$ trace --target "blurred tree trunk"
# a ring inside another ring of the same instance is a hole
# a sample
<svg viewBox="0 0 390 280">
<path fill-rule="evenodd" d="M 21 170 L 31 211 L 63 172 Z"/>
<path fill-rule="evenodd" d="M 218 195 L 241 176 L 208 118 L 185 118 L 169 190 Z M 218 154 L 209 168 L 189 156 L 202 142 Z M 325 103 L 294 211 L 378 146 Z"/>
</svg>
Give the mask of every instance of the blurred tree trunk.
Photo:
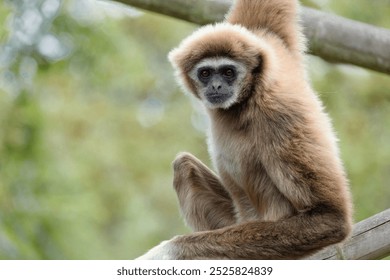
<svg viewBox="0 0 390 280">
<path fill-rule="evenodd" d="M 304 7 L 302 10 L 302 16 L 305 34 L 309 40 L 309 53 L 319 56 L 328 61 L 338 63 L 348 63 L 384 73 L 390 74 L 390 30 L 355 21 L 309 8 Z M 125 4 L 163 14 L 199 24 L 205 24 L 223 20 L 225 14 L 228 10 L 232 3 L 232 0 L 167 0 L 163 1 L 159 0 L 113 0 Z"/>
</svg>

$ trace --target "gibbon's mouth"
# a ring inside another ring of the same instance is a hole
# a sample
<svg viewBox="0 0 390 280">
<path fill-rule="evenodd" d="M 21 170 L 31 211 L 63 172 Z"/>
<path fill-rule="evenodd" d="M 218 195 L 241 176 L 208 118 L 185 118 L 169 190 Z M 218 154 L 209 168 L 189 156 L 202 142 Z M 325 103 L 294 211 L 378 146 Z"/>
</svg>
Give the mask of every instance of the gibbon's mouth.
<svg viewBox="0 0 390 280">
<path fill-rule="evenodd" d="M 205 95 L 205 96 L 208 102 L 209 102 L 216 105 L 224 103 L 233 96 L 231 95 L 233 94 L 227 93 L 229 94 L 213 93 L 209 93 Z"/>
</svg>

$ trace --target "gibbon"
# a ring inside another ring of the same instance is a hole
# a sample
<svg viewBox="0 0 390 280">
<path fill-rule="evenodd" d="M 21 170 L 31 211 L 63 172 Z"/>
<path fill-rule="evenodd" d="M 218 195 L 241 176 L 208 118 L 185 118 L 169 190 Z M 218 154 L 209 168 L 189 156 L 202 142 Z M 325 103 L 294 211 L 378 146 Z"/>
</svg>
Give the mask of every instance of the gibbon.
<svg viewBox="0 0 390 280">
<path fill-rule="evenodd" d="M 201 27 L 169 53 L 169 58 L 175 69 L 179 81 L 185 91 L 196 96 L 205 106 L 210 119 L 210 132 L 208 138 L 209 152 L 214 165 L 215 173 L 190 153 L 180 153 L 174 161 L 174 183 L 182 214 L 194 233 L 174 237 L 153 248 L 138 259 L 300 259 L 316 252 L 325 246 L 342 242 L 350 234 L 352 222 L 352 206 L 348 183 L 339 155 L 337 143 L 329 118 L 323 109 L 323 105 L 307 80 L 304 63 L 305 43 L 299 23 L 298 13 L 299 5 L 297 0 L 236 0 L 224 22 Z"/>
</svg>

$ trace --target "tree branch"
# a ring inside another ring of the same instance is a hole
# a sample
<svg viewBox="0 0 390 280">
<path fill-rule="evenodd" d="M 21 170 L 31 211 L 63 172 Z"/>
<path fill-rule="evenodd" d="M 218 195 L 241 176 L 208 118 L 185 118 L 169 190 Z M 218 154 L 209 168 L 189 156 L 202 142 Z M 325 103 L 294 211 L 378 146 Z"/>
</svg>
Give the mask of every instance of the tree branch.
<svg viewBox="0 0 390 280">
<path fill-rule="evenodd" d="M 331 62 L 352 64 L 384 73 L 390 74 L 390 30 L 373 26 L 309 8 L 304 7 L 302 10 L 302 16 L 305 34 L 309 40 L 309 52 Z M 121 0 L 112 0 L 140 8 L 199 24 L 205 24 L 223 20 L 225 14 L 228 10 L 233 0 Z"/>
<path fill-rule="evenodd" d="M 373 26 L 316 10 L 308 8 L 304 8 L 303 13 L 303 20 L 305 28 L 305 34 L 309 40 L 310 53 L 319 56 L 328 61 L 342 63 L 348 63 L 385 73 L 390 74 L 390 30 Z"/>
</svg>

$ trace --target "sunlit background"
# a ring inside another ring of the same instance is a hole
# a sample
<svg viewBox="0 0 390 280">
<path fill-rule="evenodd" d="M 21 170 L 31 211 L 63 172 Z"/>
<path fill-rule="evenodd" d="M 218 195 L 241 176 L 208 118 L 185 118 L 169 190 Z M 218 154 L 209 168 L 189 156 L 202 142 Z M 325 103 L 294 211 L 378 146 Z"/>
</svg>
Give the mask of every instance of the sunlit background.
<svg viewBox="0 0 390 280">
<path fill-rule="evenodd" d="M 0 3 L 0 259 L 132 259 L 159 242 L 175 235 L 189 232 L 181 219 L 172 185 L 171 163 L 178 151 L 190 151 L 209 165 L 205 136 L 207 122 L 199 105 L 181 92 L 175 84 L 171 67 L 166 58 L 168 52 L 198 26 L 159 15 L 132 9 L 127 6 L 92 0 L 7 0 Z M 390 77 L 355 67 L 328 64 L 315 56 L 307 59 L 311 78 L 333 120 L 339 137 L 342 156 L 349 176 L 355 204 L 355 220 L 359 221 L 390 207 Z M 336 1 L 303 1 L 305 5 L 390 29 L 390 0 L 374 0 Z"/>
</svg>

